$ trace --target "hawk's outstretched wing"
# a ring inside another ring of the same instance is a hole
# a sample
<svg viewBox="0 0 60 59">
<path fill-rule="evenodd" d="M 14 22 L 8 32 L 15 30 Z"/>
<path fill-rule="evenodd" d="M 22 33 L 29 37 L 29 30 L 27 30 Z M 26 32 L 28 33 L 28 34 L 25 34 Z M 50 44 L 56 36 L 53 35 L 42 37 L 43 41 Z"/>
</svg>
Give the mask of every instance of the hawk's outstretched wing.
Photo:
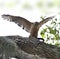
<svg viewBox="0 0 60 59">
<path fill-rule="evenodd" d="M 30 36 L 28 37 L 33 37 L 37 38 L 39 28 L 44 24 L 53 18 L 55 17 L 53 16 L 52 16 L 42 20 L 41 22 L 37 22 L 33 23 L 30 22 L 24 18 L 18 16 L 6 15 L 2 15 L 2 18 L 7 19 L 18 24 L 18 25 L 23 27 L 23 29 L 24 29 L 28 32 L 30 32 Z"/>
<path fill-rule="evenodd" d="M 7 15 L 3 14 L 2 17 L 3 18 L 13 22 L 18 23 L 16 24 L 20 26 L 28 32 L 30 32 L 31 26 L 33 23 L 29 22 L 29 21 L 22 17 L 18 16 Z"/>
<path fill-rule="evenodd" d="M 38 28 L 39 28 L 46 23 L 55 17 L 56 16 L 51 16 L 47 18 L 46 18 L 39 22 Z"/>
</svg>

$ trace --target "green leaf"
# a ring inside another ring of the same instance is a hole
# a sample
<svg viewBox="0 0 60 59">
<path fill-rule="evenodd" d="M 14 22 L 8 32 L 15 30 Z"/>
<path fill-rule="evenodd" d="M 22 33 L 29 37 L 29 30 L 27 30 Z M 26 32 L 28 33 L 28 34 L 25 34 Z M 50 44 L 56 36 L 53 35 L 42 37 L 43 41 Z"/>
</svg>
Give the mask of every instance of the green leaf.
<svg viewBox="0 0 60 59">
<path fill-rule="evenodd" d="M 51 34 L 55 35 L 56 33 L 56 29 L 50 28 L 52 27 L 47 26 Z"/>
<path fill-rule="evenodd" d="M 46 37 L 45 36 L 45 33 L 47 29 L 48 28 L 46 28 L 42 30 L 40 34 L 41 34 L 42 38 Z"/>
<path fill-rule="evenodd" d="M 57 41 L 55 44 L 57 46 L 59 46 L 60 45 Z"/>
</svg>

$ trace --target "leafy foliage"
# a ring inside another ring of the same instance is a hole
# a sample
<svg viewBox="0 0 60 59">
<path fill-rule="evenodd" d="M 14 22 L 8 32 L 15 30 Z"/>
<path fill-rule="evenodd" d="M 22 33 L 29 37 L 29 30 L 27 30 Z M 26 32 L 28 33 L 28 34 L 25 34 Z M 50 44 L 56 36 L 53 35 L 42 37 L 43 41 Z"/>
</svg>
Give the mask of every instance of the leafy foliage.
<svg viewBox="0 0 60 59">
<path fill-rule="evenodd" d="M 60 20 L 60 19 L 55 18 L 55 20 L 54 18 L 51 22 L 51 25 L 50 26 L 46 25 L 46 28 L 42 29 L 40 33 L 40 36 L 41 34 L 42 38 L 45 38 L 45 42 L 49 42 L 51 44 L 60 45 L 59 40 L 60 42 L 60 34 L 59 36 L 60 30 L 60 22 L 57 20 Z"/>
</svg>

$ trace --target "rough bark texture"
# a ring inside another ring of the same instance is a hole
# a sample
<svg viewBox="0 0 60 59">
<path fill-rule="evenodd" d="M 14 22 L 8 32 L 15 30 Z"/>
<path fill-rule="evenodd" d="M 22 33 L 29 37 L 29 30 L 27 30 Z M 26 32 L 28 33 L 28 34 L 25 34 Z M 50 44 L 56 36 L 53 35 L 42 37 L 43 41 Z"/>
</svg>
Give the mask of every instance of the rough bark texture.
<svg viewBox="0 0 60 59">
<path fill-rule="evenodd" d="M 7 59 L 11 57 L 18 57 L 20 59 L 60 59 L 60 47 L 59 47 L 52 45 L 47 44 L 38 40 L 39 39 L 33 38 L 29 38 L 17 36 L 3 36 L 1 37 L 0 38 L 0 59 Z"/>
</svg>

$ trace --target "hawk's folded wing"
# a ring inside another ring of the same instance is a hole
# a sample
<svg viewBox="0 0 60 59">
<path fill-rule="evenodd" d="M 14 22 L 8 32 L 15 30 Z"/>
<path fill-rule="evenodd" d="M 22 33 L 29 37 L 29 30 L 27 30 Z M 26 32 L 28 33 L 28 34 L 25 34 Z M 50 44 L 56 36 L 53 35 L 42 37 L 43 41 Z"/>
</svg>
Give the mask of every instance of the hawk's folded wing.
<svg viewBox="0 0 60 59">
<path fill-rule="evenodd" d="M 17 16 L 7 15 L 3 14 L 2 17 L 3 18 L 13 22 L 18 23 L 16 24 L 20 26 L 28 32 L 30 32 L 31 26 L 33 23 L 29 22 L 29 21 L 22 17 Z"/>
</svg>

